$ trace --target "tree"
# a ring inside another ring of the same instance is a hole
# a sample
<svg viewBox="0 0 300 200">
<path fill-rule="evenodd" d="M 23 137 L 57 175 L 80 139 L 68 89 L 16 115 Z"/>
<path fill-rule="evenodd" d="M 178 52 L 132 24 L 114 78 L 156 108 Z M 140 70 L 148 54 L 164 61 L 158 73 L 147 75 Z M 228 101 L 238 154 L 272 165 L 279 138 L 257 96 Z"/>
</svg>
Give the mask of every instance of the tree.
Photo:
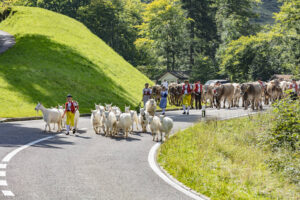
<svg viewBox="0 0 300 200">
<path fill-rule="evenodd" d="M 177 70 L 186 66 L 186 55 L 188 51 L 188 38 L 187 25 L 188 21 L 187 16 L 179 0 L 156 0 L 151 3 L 147 5 L 143 14 L 143 23 L 138 27 L 140 32 L 139 33 L 141 37 L 136 41 L 136 43 L 140 49 L 145 49 L 145 46 L 151 47 L 155 54 L 158 58 L 157 60 L 161 65 L 165 65 L 167 68 L 167 70 Z"/>
<path fill-rule="evenodd" d="M 200 54 L 208 56 L 212 59 L 214 59 L 215 53 L 217 46 L 218 40 L 216 24 L 214 19 L 215 17 L 215 8 L 212 7 L 213 1 L 209 0 L 205 1 L 193 0 L 182 0 L 183 8 L 187 10 L 188 16 L 191 20 L 189 20 L 188 27 L 190 39 L 189 58 L 189 65 L 190 69 L 194 67 L 195 62 L 194 62 L 196 54 Z"/>
</svg>

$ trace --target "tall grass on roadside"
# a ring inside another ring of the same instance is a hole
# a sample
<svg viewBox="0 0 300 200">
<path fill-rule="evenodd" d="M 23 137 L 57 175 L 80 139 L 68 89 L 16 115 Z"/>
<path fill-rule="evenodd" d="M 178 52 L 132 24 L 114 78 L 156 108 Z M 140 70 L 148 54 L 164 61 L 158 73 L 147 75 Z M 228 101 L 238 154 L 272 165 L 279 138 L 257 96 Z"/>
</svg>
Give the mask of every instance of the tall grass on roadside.
<svg viewBox="0 0 300 200">
<path fill-rule="evenodd" d="M 299 185 L 290 182 L 290 180 L 281 174 L 270 169 L 266 161 L 275 155 L 274 153 L 260 142 L 261 136 L 266 134 L 271 127 L 274 116 L 270 113 L 223 121 L 216 121 L 202 122 L 184 131 L 181 131 L 161 146 L 158 156 L 158 161 L 163 168 L 181 182 L 195 190 L 213 199 L 296 199 L 299 192 Z"/>
</svg>

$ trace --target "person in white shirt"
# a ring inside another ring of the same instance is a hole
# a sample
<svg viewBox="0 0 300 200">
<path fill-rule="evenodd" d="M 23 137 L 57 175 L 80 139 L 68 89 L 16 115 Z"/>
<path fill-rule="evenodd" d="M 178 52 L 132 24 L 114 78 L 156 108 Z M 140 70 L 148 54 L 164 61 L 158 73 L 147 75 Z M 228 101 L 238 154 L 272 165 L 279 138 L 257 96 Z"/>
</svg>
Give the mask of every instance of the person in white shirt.
<svg viewBox="0 0 300 200">
<path fill-rule="evenodd" d="M 144 109 L 145 107 L 147 102 L 151 97 L 152 91 L 149 87 L 149 84 L 147 83 L 146 82 L 145 87 L 143 90 L 143 95 L 142 100 L 144 104 Z"/>
<path fill-rule="evenodd" d="M 162 86 L 166 88 L 167 91 L 168 89 L 168 83 L 165 79 L 162 83 Z"/>
</svg>

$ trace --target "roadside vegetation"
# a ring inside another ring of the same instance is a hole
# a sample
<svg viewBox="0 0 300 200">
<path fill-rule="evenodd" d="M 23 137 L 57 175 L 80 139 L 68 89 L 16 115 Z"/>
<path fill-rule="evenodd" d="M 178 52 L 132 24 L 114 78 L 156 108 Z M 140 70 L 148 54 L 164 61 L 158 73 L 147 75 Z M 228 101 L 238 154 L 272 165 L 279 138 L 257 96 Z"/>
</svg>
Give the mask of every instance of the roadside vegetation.
<svg viewBox="0 0 300 200">
<path fill-rule="evenodd" d="M 54 106 L 64 103 L 66 95 L 70 92 L 80 104 L 80 112 L 87 113 L 94 107 L 94 103 L 113 103 L 123 108 L 125 104 L 137 107 L 142 98 L 141 92 L 146 81 L 152 83 L 149 79 L 128 63 L 126 61 L 81 23 L 69 17 L 40 8 L 20 7 L 12 7 L 13 14 L 0 23 L 0 29 L 14 35 L 16 39 L 16 45 L 0 56 L 0 117 L 15 117 L 36 116 L 34 108 L 39 101 L 47 107 Z"/>
<path fill-rule="evenodd" d="M 300 189 L 300 147 L 299 143 L 300 125 L 300 106 L 299 101 L 293 102 L 287 99 L 275 104 L 273 111 L 237 119 L 222 121 L 215 121 L 201 122 L 192 127 L 180 132 L 173 137 L 161 146 L 158 156 L 158 161 L 162 167 L 178 180 L 193 189 L 213 199 L 299 199 Z"/>
</svg>

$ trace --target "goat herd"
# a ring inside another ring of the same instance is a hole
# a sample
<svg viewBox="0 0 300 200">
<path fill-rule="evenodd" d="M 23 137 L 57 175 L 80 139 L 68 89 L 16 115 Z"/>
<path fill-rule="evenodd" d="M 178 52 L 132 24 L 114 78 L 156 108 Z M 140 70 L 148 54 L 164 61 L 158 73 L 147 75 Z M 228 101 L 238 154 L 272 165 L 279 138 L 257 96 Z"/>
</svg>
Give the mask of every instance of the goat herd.
<svg viewBox="0 0 300 200">
<path fill-rule="evenodd" d="M 277 100 L 282 98 L 288 95 L 287 91 L 292 83 L 289 81 L 272 80 L 272 81 L 266 83 L 262 82 L 236 83 L 216 84 L 204 85 L 201 94 L 201 100 L 205 105 L 209 105 L 209 107 L 215 107 L 220 110 L 222 101 L 223 103 L 223 109 L 227 103 L 228 108 L 240 106 L 240 99 L 242 99 L 242 107 L 248 110 L 248 106 L 251 105 L 252 109 L 262 109 L 262 101 L 266 105 Z M 174 105 L 178 106 L 182 105 L 183 95 L 183 84 L 171 83 L 168 87 L 169 94 L 168 99 L 170 105 Z M 160 96 L 161 86 L 157 85 L 151 87 L 152 91 L 152 96 L 156 101 L 160 101 Z M 195 93 L 192 92 L 192 96 L 190 104 L 193 109 L 195 98 Z M 300 95 L 300 90 L 298 90 L 298 95 Z M 300 81 L 296 84 L 300 85 Z M 193 87 L 195 85 L 190 85 Z"/>
<path fill-rule="evenodd" d="M 173 120 L 170 118 L 163 115 L 157 116 L 155 114 L 157 105 L 155 99 L 150 99 L 146 104 L 145 108 L 141 108 L 139 114 L 135 111 L 130 109 L 130 107 L 125 106 L 125 111 L 126 112 L 122 113 L 120 108 L 111 104 L 105 104 L 105 106 L 95 104 L 95 110 L 91 110 L 91 120 L 92 126 L 96 134 L 101 134 L 101 132 L 106 136 L 115 137 L 119 135 L 119 133 L 123 133 L 124 137 L 127 138 L 129 133 L 133 133 L 134 127 L 134 123 L 136 130 L 139 130 L 139 127 L 142 127 L 142 132 L 145 133 L 147 132 L 147 127 L 149 126 L 153 137 L 153 141 L 159 141 L 159 133 L 160 135 L 160 141 L 163 141 L 163 138 L 168 139 L 170 133 L 173 127 Z M 66 117 L 62 118 L 64 111 L 63 107 L 53 108 L 47 109 L 41 104 L 39 102 L 35 109 L 37 111 L 41 110 L 43 114 L 43 118 L 46 123 L 45 128 L 45 132 L 48 126 L 49 133 L 51 130 L 50 124 L 52 123 L 57 124 L 58 128 L 57 131 L 61 132 L 62 128 L 66 126 Z M 74 122 L 74 129 L 77 130 L 77 126 L 79 119 L 80 115 L 78 109 L 75 114 Z"/>
</svg>

